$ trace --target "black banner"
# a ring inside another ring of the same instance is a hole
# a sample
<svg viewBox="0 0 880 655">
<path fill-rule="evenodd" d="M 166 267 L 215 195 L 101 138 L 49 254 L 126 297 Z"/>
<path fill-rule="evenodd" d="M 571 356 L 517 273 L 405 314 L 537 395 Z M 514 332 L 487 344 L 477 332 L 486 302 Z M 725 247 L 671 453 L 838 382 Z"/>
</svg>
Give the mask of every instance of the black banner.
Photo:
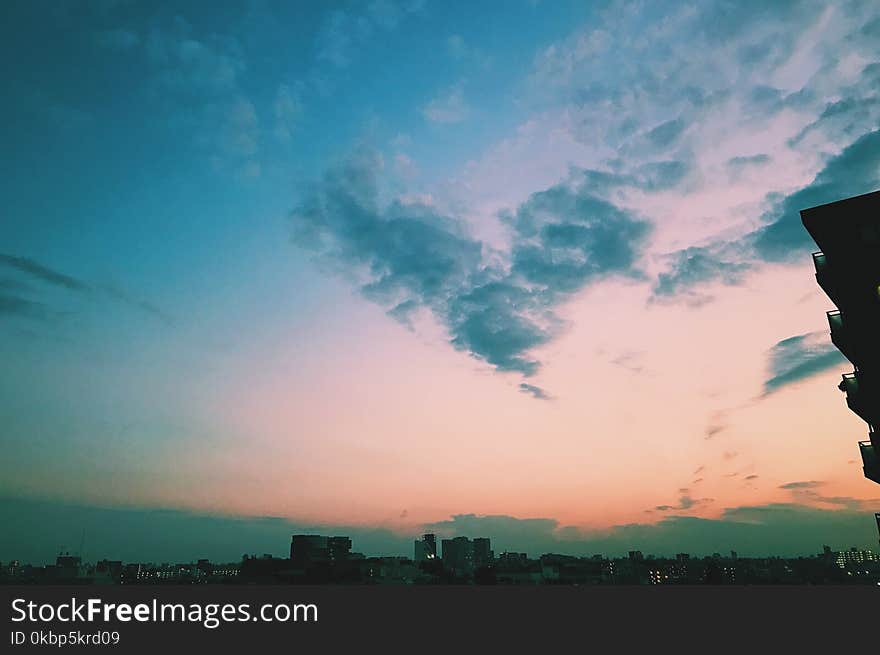
<svg viewBox="0 0 880 655">
<path fill-rule="evenodd" d="M 384 652 L 443 649 L 471 651 L 478 644 L 521 652 L 524 647 L 542 649 L 567 644 L 582 650 L 595 646 L 661 647 L 673 645 L 707 648 L 737 645 L 759 651 L 771 643 L 787 647 L 824 645 L 829 648 L 864 646 L 876 650 L 880 599 L 880 588 L 866 587 L 523 587 L 367 586 L 356 587 L 244 586 L 134 587 L 68 586 L 64 587 L 0 586 L 5 628 L 0 652 L 26 652 L 34 649 L 87 648 L 129 652 L 183 651 L 213 649 L 278 648 L 289 652 L 307 647 L 334 653 L 341 647 L 382 648 Z"/>
</svg>

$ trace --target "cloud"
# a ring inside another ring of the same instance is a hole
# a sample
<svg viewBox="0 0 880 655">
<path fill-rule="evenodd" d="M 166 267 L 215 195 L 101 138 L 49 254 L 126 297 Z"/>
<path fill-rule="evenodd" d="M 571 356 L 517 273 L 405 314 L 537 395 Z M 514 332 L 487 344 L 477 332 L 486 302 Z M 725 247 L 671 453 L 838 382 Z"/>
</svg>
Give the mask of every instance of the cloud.
<svg viewBox="0 0 880 655">
<path fill-rule="evenodd" d="M 779 486 L 780 489 L 789 490 L 794 490 L 815 489 L 820 487 L 825 483 L 820 481 L 799 481 L 784 484 Z"/>
<path fill-rule="evenodd" d="M 708 246 L 689 247 L 669 255 L 670 264 L 667 271 L 659 274 L 654 289 L 654 301 L 666 298 L 684 299 L 695 305 L 702 304 L 711 298 L 695 291 L 695 287 L 711 282 L 733 285 L 741 284 L 747 272 L 754 269 L 760 262 L 800 262 L 816 246 L 800 221 L 800 210 L 876 190 L 880 185 L 880 130 L 864 135 L 830 159 L 810 184 L 795 192 L 774 201 L 771 196 L 772 207 L 761 216 L 764 226 L 733 242 L 718 241 Z M 833 365 L 834 357 L 828 353 L 825 367 Z"/>
<path fill-rule="evenodd" d="M 756 166 L 768 163 L 772 160 L 769 155 L 763 153 L 749 156 L 738 156 L 727 159 L 726 166 L 732 173 L 737 173 L 748 167 Z"/>
<path fill-rule="evenodd" d="M 681 135 L 685 129 L 685 123 L 680 119 L 674 119 L 665 122 L 651 129 L 645 136 L 651 144 L 659 148 L 666 148 L 672 145 Z"/>
<path fill-rule="evenodd" d="M 681 183 L 692 168 L 692 163 L 684 160 L 656 160 L 633 166 L 629 172 L 612 171 L 587 168 L 578 173 L 583 176 L 584 184 L 588 186 L 601 196 L 615 189 L 629 188 L 636 189 L 646 192 L 657 192 L 672 189 Z"/>
<path fill-rule="evenodd" d="M 277 517 L 239 517 L 199 514 L 183 511 L 99 507 L 0 497 L 0 522 L 18 527 L 0 532 L 0 556 L 2 560 L 17 559 L 38 564 L 53 562 L 59 543 L 85 529 L 89 535 L 89 559 L 109 558 L 130 561 L 186 561 L 203 556 L 217 562 L 239 561 L 243 553 L 286 555 L 292 533 L 344 534 L 352 537 L 354 550 L 369 555 L 412 555 L 412 535 L 432 531 L 442 538 L 458 536 L 489 537 L 496 553 L 507 551 L 526 552 L 533 558 L 545 553 L 622 556 L 632 549 L 662 556 L 686 552 L 697 555 L 736 550 L 741 556 L 794 555 L 819 552 L 823 543 L 842 549 L 853 545 L 868 546 L 876 541 L 874 522 L 866 514 L 870 503 L 816 507 L 793 502 L 725 508 L 717 519 L 672 515 L 653 523 L 632 523 L 601 529 L 587 529 L 563 525 L 553 518 L 519 518 L 502 515 L 457 514 L 445 520 L 414 526 L 407 533 L 376 527 L 318 524 Z M 174 533 L 175 540 L 159 538 Z"/>
<path fill-rule="evenodd" d="M 492 58 L 481 50 L 468 44 L 462 36 L 458 34 L 453 34 L 448 37 L 446 41 L 446 49 L 450 58 L 461 65 L 466 65 L 472 68 L 476 67 L 485 69 L 492 65 Z"/>
<path fill-rule="evenodd" d="M 529 353 L 552 340 L 562 328 L 553 308 L 574 292 L 614 274 L 638 279 L 641 274 L 635 265 L 650 229 L 648 223 L 591 194 L 581 178 L 538 192 L 512 212 L 506 212 L 503 219 L 512 232 L 512 245 L 503 264 L 479 241 L 469 235 L 460 220 L 440 213 L 435 207 L 416 202 L 380 201 L 379 178 L 385 162 L 374 152 L 362 149 L 329 171 L 307 193 L 291 214 L 294 243 L 314 253 L 320 262 L 354 280 L 363 296 L 388 308 L 391 315 L 405 320 L 419 308 L 428 309 L 449 332 L 450 344 L 501 371 L 514 371 L 529 377 L 536 373 L 541 363 Z"/>
<path fill-rule="evenodd" d="M 214 35 L 204 39 L 197 38 L 193 35 L 191 27 L 183 18 L 177 17 L 169 25 L 157 26 L 150 31 L 143 43 L 148 60 L 157 68 L 160 88 L 187 97 L 202 94 L 224 94 L 237 91 L 240 76 L 246 69 L 246 63 L 241 46 L 235 39 Z"/>
<path fill-rule="evenodd" d="M 654 507 L 653 510 L 662 512 L 675 511 L 686 511 L 713 503 L 715 499 L 709 498 L 703 498 L 695 499 L 691 497 L 688 489 L 680 489 L 681 496 L 677 505 L 659 505 Z"/>
<path fill-rule="evenodd" d="M 547 306 L 546 300 L 533 290 L 510 279 L 503 277 L 474 287 L 450 299 L 447 320 L 453 335 L 451 342 L 456 348 L 467 351 L 486 361 L 500 371 L 516 371 L 528 377 L 536 373 L 540 365 L 538 361 L 528 356 L 529 351 L 550 341 L 556 335 L 558 322 Z"/>
<path fill-rule="evenodd" d="M 766 225 L 752 235 L 753 246 L 758 256 L 769 261 L 784 261 L 801 260 L 815 245 L 801 223 L 799 211 L 808 208 L 876 190 L 880 185 L 880 130 L 875 130 L 862 136 L 831 158 L 810 184 L 776 203 L 764 216 Z"/>
<path fill-rule="evenodd" d="M 727 3 L 704 3 L 697 6 L 644 6 L 626 2 L 537 54 L 524 94 L 525 102 L 546 116 L 546 139 L 556 144 L 569 139 L 562 159 L 600 170 L 608 189 L 616 189 L 615 200 L 654 214 L 659 236 L 654 247 L 671 252 L 655 283 L 654 301 L 681 299 L 696 307 L 713 299 L 698 289 L 712 283 L 739 285 L 766 262 L 799 262 L 813 244 L 799 221 L 798 210 L 876 189 L 880 184 L 880 137 L 871 133 L 880 121 L 880 49 L 870 35 L 876 32 L 877 8 L 867 3 L 852 2 L 845 8 L 807 0 L 759 7 L 751 3 L 735 7 Z M 678 173 L 676 199 L 647 200 L 630 189 L 646 189 L 646 185 L 618 186 L 633 170 L 660 155 L 683 164 L 686 174 Z"/>
<path fill-rule="evenodd" d="M 45 305 L 16 295 L 5 293 L 0 290 L 0 317 L 19 317 L 42 320 L 48 319 L 50 315 Z"/>
<path fill-rule="evenodd" d="M 351 50 L 357 41 L 366 37 L 373 28 L 368 20 L 362 17 L 357 17 L 340 10 L 332 12 L 321 28 L 316 38 L 317 59 L 325 61 L 339 68 L 347 66 L 351 59 Z"/>
<path fill-rule="evenodd" d="M 4 266 L 25 275 L 30 279 L 62 289 L 93 297 L 100 294 L 117 302 L 134 307 L 161 320 L 167 324 L 172 322 L 171 317 L 157 306 L 124 290 L 109 284 L 91 284 L 46 266 L 30 258 L 0 253 L 0 266 Z M 2 293 L 4 289 L 8 290 L 25 291 L 28 287 L 13 280 L 0 280 L 0 315 L 19 316 L 44 320 L 58 316 L 57 312 L 52 312 L 45 304 L 25 298 L 17 294 Z"/>
<path fill-rule="evenodd" d="M 132 61 L 136 55 L 149 65 L 149 73 L 143 76 L 148 99 L 155 103 L 155 109 L 163 113 L 165 123 L 183 132 L 199 149 L 204 151 L 215 170 L 231 174 L 245 172 L 246 178 L 259 169 L 261 129 L 257 111 L 242 85 L 242 77 L 248 67 L 243 48 L 237 39 L 215 33 L 199 35 L 181 15 L 172 19 L 157 21 L 142 35 L 128 30 L 118 29 L 101 33 L 97 44 L 128 55 Z M 280 90 L 275 102 L 277 131 L 289 130 L 293 127 L 294 95 Z"/>
<path fill-rule="evenodd" d="M 470 113 L 470 108 L 465 99 L 462 84 L 455 84 L 443 93 L 429 101 L 424 107 L 422 112 L 426 120 L 435 123 L 458 123 L 464 121 Z"/>
<path fill-rule="evenodd" d="M 825 485 L 825 481 L 798 481 L 780 485 L 779 489 L 790 490 L 794 499 L 799 503 L 807 506 L 816 507 L 826 506 L 843 507 L 849 510 L 867 512 L 875 510 L 876 501 L 859 499 L 843 496 L 824 496 L 818 491 Z"/>
<path fill-rule="evenodd" d="M 337 68 L 345 68 L 355 60 L 357 50 L 378 32 L 388 32 L 397 28 L 400 23 L 407 15 L 420 13 L 424 5 L 420 0 L 409 2 L 396 2 L 392 0 L 372 0 L 361 13 L 349 10 L 335 10 L 326 17 L 317 33 L 315 41 L 316 58 Z"/>
<path fill-rule="evenodd" d="M 412 537 L 379 527 L 325 525 L 276 517 L 240 517 L 201 514 L 169 509 L 143 509 L 100 507 L 56 502 L 0 497 L 0 520 L 5 525 L 15 525 L 17 529 L 0 531 L 0 556 L 4 562 L 14 558 L 37 564 L 54 562 L 59 543 L 69 543 L 70 534 L 88 534 L 88 560 L 93 561 L 104 558 L 132 561 L 189 561 L 202 556 L 216 562 L 239 562 L 245 553 L 261 555 L 266 552 L 279 557 L 288 557 L 291 533 L 345 534 L 353 538 L 354 550 L 372 555 L 391 553 L 412 556 Z M 172 534 L 174 539 L 160 537 Z"/>
<path fill-rule="evenodd" d="M 659 274 L 653 290 L 653 300 L 668 298 L 685 298 L 693 305 L 702 305 L 712 297 L 694 292 L 693 287 L 711 281 L 719 280 L 725 285 L 736 285 L 742 282 L 746 273 L 753 267 L 747 262 L 726 260 L 721 249 L 715 246 L 693 246 L 668 255 L 671 263 L 667 272 Z"/>
<path fill-rule="evenodd" d="M 790 337 L 779 342 L 768 352 L 768 368 L 770 377 L 764 383 L 763 395 L 767 396 L 785 386 L 797 383 L 815 375 L 845 364 L 846 360 L 827 339 L 827 334 L 823 332 L 815 332 Z"/>
<path fill-rule="evenodd" d="M 650 224 L 592 194 L 586 185 L 578 190 L 562 184 L 534 194 L 513 213 L 506 215 L 506 220 L 513 225 L 519 238 L 512 251 L 513 269 L 531 283 L 541 284 L 554 291 L 573 291 L 612 272 L 638 279 L 643 276 L 637 267 L 637 260 L 651 230 Z"/>
<path fill-rule="evenodd" d="M 611 363 L 633 373 L 641 373 L 645 367 L 640 362 L 643 353 L 639 352 L 627 351 L 611 360 Z"/>
<path fill-rule="evenodd" d="M 866 519 L 865 510 L 842 505 L 829 509 L 793 503 L 774 503 L 765 505 L 725 508 L 717 519 L 675 515 L 667 516 L 655 523 L 631 523 L 598 530 L 561 525 L 555 518 L 521 519 L 508 516 L 455 515 L 449 520 L 425 525 L 424 529 L 445 537 L 462 536 L 488 536 L 495 552 L 524 551 L 534 557 L 544 553 L 554 553 L 587 556 L 599 553 L 612 556 L 622 556 L 632 549 L 659 555 L 672 555 L 683 552 L 699 555 L 736 550 L 741 556 L 798 555 L 820 552 L 823 543 L 842 549 L 854 545 L 867 546 L 875 541 L 873 522 Z"/>
<path fill-rule="evenodd" d="M 137 309 L 158 319 L 167 325 L 171 326 L 174 322 L 173 317 L 155 304 L 149 301 L 131 294 L 131 293 L 114 285 L 104 284 L 96 287 L 102 292 L 110 298 L 118 302 Z"/>
<path fill-rule="evenodd" d="M 24 273 L 38 280 L 73 291 L 89 291 L 89 286 L 81 281 L 42 265 L 32 259 L 0 253 L 0 264 Z"/>
<path fill-rule="evenodd" d="M 462 36 L 455 34 L 447 37 L 447 50 L 450 56 L 454 59 L 460 60 L 468 56 L 469 52 L 469 49 Z"/>
<path fill-rule="evenodd" d="M 303 114 L 303 104 L 301 98 L 301 86 L 292 87 L 282 83 L 277 89 L 273 107 L 273 111 L 275 119 L 275 134 L 281 141 L 288 141 L 295 130 Z"/>
<path fill-rule="evenodd" d="M 548 400 L 551 398 L 544 390 L 537 386 L 531 384 L 525 383 L 520 383 L 519 388 L 521 392 L 526 393 L 531 395 L 535 398 L 541 400 Z"/>
</svg>

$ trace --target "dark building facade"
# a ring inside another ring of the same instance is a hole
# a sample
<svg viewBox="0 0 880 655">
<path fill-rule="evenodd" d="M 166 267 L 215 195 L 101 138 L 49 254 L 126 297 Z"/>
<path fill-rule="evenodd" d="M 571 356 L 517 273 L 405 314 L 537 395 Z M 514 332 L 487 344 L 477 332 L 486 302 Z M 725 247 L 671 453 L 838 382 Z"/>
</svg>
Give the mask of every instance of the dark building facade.
<svg viewBox="0 0 880 655">
<path fill-rule="evenodd" d="M 425 533 L 422 538 L 414 542 L 414 561 L 418 563 L 437 560 L 437 549 L 436 536 L 431 533 Z"/>
<path fill-rule="evenodd" d="M 477 568 L 488 566 L 492 564 L 494 559 L 494 554 L 491 548 L 490 538 L 475 538 L 473 541 L 473 554 L 474 566 Z"/>
<path fill-rule="evenodd" d="M 853 365 L 853 372 L 844 375 L 839 387 L 845 393 L 848 407 L 868 424 L 867 438 L 859 443 L 865 477 L 880 484 L 880 439 L 876 430 L 880 424 L 880 307 L 880 190 L 867 194 L 800 211 L 803 224 L 821 250 L 813 254 L 817 282 L 838 309 L 827 312 L 832 342 Z"/>
<path fill-rule="evenodd" d="M 472 541 L 466 537 L 457 537 L 452 539 L 443 539 L 441 544 L 442 546 L 442 560 L 444 568 L 456 575 L 463 576 L 472 575 L 474 570 L 474 545 Z"/>
<path fill-rule="evenodd" d="M 336 564 L 348 561 L 352 545 L 351 538 L 342 536 L 331 537 L 318 535 L 293 535 L 291 539 L 290 558 L 292 565 L 296 568 L 306 569 L 316 565 L 325 564 Z"/>
</svg>

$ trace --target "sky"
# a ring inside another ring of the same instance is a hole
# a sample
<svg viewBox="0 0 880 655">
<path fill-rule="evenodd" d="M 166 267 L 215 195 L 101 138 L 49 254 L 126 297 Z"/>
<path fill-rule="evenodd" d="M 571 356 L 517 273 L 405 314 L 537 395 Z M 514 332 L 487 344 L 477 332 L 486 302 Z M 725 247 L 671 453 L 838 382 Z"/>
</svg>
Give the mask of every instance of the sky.
<svg viewBox="0 0 880 655">
<path fill-rule="evenodd" d="M 880 9 L 875 2 L 439 2 L 428 0 L 215 3 L 43 0 L 5 3 L 0 29 L 5 84 L 0 155 L 0 513 L 13 528 L 0 537 L 0 559 L 47 560 L 87 535 L 91 555 L 151 558 L 142 532 L 176 534 L 175 546 L 152 544 L 169 557 L 236 557 L 253 550 L 283 554 L 295 529 L 354 535 L 355 550 L 407 554 L 419 532 L 492 537 L 495 550 L 616 554 L 630 550 L 790 554 L 875 544 L 880 489 L 863 478 L 857 444 L 868 431 L 834 387 L 850 366 L 831 346 L 824 312 L 833 307 L 817 286 L 798 210 L 880 188 Z M 119 536 L 106 525 L 135 525 Z"/>
</svg>

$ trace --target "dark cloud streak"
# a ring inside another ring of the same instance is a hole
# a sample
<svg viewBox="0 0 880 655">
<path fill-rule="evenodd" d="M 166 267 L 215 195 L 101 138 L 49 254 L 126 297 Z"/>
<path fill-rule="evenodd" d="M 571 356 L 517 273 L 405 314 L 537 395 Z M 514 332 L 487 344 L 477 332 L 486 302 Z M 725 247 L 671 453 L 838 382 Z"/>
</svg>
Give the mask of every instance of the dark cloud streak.
<svg viewBox="0 0 880 655">
<path fill-rule="evenodd" d="M 46 266 L 30 258 L 0 253 L 0 265 L 27 276 L 31 279 L 66 291 L 92 296 L 99 294 L 116 302 L 132 307 L 161 320 L 167 325 L 173 323 L 172 317 L 154 304 L 141 298 L 136 297 L 124 290 L 109 284 L 94 285 Z M 21 296 L 5 293 L 0 296 L 0 315 L 11 315 L 48 320 L 59 315 L 48 308 L 44 303 L 28 299 Z M 30 290 L 30 286 L 17 281 L 4 279 L 0 281 L 0 289 L 21 291 Z"/>
<path fill-rule="evenodd" d="M 768 353 L 768 368 L 770 376 L 765 382 L 763 395 L 767 396 L 785 386 L 790 385 L 844 364 L 846 360 L 832 344 L 824 340 L 824 333 L 808 333 L 787 338 L 777 343 Z"/>
<path fill-rule="evenodd" d="M 29 258 L 9 255 L 0 253 L 0 264 L 19 271 L 41 281 L 73 291 L 87 291 L 91 288 L 85 283 L 77 279 L 44 266 Z"/>
</svg>

